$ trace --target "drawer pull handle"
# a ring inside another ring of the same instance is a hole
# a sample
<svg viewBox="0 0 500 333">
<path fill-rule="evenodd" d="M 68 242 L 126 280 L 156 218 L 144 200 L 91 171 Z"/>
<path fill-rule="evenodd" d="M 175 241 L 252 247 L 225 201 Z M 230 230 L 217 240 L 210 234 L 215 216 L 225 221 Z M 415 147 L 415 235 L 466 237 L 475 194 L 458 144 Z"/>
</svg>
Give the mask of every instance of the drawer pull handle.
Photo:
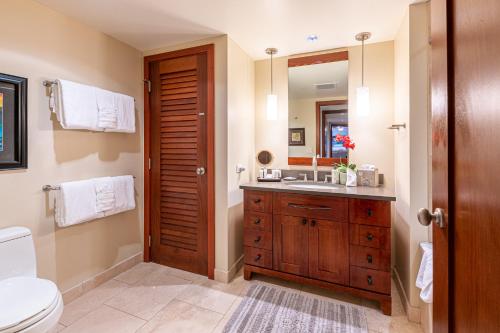
<svg viewBox="0 0 500 333">
<path fill-rule="evenodd" d="M 261 199 L 259 198 L 257 199 L 256 200 L 255 198 L 254 203 L 257 204 L 261 202 Z"/>
<path fill-rule="evenodd" d="M 261 223 L 261 219 L 259 218 L 257 218 L 254 222 L 254 224 L 259 225 Z"/>
<path fill-rule="evenodd" d="M 372 241 L 374 237 L 373 236 L 371 233 L 368 233 L 366 237 L 368 241 Z"/>
<path fill-rule="evenodd" d="M 373 213 L 372 209 L 369 208 L 368 207 L 367 212 L 368 217 L 370 217 L 374 214 Z"/>
<path fill-rule="evenodd" d="M 311 222 L 311 226 L 314 227 L 316 224 L 316 220 L 312 220 Z"/>
<path fill-rule="evenodd" d="M 371 264 L 373 263 L 373 259 L 372 255 L 367 255 L 367 261 L 370 265 Z"/>
<path fill-rule="evenodd" d="M 255 243 L 259 243 L 261 240 L 261 236 L 258 236 L 254 241 Z"/>
<path fill-rule="evenodd" d="M 368 276 L 367 279 L 368 286 L 369 285 L 373 285 L 373 280 L 372 276 Z"/>
<path fill-rule="evenodd" d="M 316 210 L 331 210 L 331 207 L 321 206 L 311 206 L 301 205 L 290 203 L 289 202 L 288 207 L 293 208 L 299 209 Z"/>
<path fill-rule="evenodd" d="M 255 257 L 254 261 L 259 261 L 261 258 L 261 254 L 259 254 Z"/>
<path fill-rule="evenodd" d="M 307 224 L 307 219 L 303 218 L 305 219 L 302 219 L 302 224 L 305 225 Z"/>
</svg>

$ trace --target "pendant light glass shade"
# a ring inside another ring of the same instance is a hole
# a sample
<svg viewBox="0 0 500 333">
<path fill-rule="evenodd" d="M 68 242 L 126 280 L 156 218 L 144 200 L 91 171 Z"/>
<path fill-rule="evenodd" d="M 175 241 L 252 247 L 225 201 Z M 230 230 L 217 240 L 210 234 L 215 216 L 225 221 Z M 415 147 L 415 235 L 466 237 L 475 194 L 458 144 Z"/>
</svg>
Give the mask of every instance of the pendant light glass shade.
<svg viewBox="0 0 500 333">
<path fill-rule="evenodd" d="M 356 91 L 357 99 L 356 107 L 357 109 L 357 114 L 360 116 L 366 116 L 370 114 L 370 94 L 369 89 L 370 88 L 366 87 L 361 86 L 363 87 L 358 87 Z"/>
<path fill-rule="evenodd" d="M 356 91 L 356 109 L 357 115 L 362 117 L 370 115 L 370 95 L 369 88 L 364 85 L 364 42 L 371 37 L 371 33 L 367 32 L 362 32 L 355 36 L 356 40 L 362 42 L 362 60 L 361 77 L 362 75 L 361 82 L 361 87 L 358 87 Z"/>
<path fill-rule="evenodd" d="M 271 81 L 270 88 L 270 92 L 267 96 L 266 105 L 266 112 L 267 120 L 278 120 L 278 105 L 277 101 L 278 99 L 277 95 L 273 91 L 273 55 L 277 53 L 277 48 L 268 48 L 265 50 L 266 54 L 270 55 L 270 75 Z"/>
<path fill-rule="evenodd" d="M 267 114 L 267 120 L 278 120 L 278 116 L 277 95 L 273 94 L 268 94 L 267 97 L 267 102 L 266 106 Z"/>
</svg>

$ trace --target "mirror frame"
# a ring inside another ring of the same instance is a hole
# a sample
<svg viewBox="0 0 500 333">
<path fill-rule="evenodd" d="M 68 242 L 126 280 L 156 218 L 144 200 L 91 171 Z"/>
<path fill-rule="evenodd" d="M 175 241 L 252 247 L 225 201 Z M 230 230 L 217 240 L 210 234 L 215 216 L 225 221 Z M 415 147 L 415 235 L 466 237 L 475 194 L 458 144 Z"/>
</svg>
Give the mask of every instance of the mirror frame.
<svg viewBox="0 0 500 333">
<path fill-rule="evenodd" d="M 308 56 L 296 57 L 288 59 L 288 67 L 294 67 L 303 66 L 348 60 L 348 50 L 343 51 L 333 52 Z M 312 166 L 312 157 L 288 157 L 288 165 L 301 165 Z M 336 163 L 340 163 L 341 158 L 330 158 L 320 157 L 318 160 L 318 166 L 332 166 Z M 320 133 L 317 130 L 316 137 L 316 155 L 318 154 L 319 142 L 318 138 Z M 316 109 L 316 126 L 320 127 L 319 113 Z M 341 101 L 345 104 L 349 103 L 346 99 Z M 348 158 L 342 162 L 348 162 L 349 158 Z"/>
</svg>

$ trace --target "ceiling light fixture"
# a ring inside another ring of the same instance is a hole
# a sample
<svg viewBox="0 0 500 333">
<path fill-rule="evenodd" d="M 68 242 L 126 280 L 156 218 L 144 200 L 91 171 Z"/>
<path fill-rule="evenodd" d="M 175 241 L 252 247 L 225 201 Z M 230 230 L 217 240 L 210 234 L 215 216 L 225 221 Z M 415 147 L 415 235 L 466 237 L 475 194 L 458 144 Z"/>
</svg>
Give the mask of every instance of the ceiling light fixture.
<svg viewBox="0 0 500 333">
<path fill-rule="evenodd" d="M 357 98 L 357 114 L 361 116 L 365 116 L 369 115 L 370 111 L 370 97 L 369 88 L 364 85 L 364 42 L 371 37 L 371 32 L 361 32 L 355 36 L 355 39 L 362 42 L 362 57 L 361 80 L 361 87 L 358 87 L 356 92 Z"/>
<path fill-rule="evenodd" d="M 318 40 L 318 36 L 314 34 L 309 35 L 307 37 L 307 41 L 312 43 L 317 41 Z"/>
<path fill-rule="evenodd" d="M 270 94 L 267 95 L 267 120 L 277 120 L 278 118 L 278 113 L 277 96 L 273 91 L 273 55 L 274 55 L 279 51 L 275 48 L 268 48 L 265 50 L 266 54 L 270 55 L 270 66 L 271 87 Z"/>
</svg>

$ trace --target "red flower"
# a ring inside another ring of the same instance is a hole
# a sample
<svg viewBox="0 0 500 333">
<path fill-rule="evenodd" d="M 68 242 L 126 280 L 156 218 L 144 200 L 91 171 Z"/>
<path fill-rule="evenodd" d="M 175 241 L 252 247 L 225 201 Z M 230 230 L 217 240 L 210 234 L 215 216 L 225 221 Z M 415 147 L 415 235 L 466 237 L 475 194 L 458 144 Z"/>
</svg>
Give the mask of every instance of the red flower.
<svg viewBox="0 0 500 333">
<path fill-rule="evenodd" d="M 343 140 L 343 136 L 339 134 L 337 134 L 335 140 L 337 142 L 342 142 Z"/>
</svg>

